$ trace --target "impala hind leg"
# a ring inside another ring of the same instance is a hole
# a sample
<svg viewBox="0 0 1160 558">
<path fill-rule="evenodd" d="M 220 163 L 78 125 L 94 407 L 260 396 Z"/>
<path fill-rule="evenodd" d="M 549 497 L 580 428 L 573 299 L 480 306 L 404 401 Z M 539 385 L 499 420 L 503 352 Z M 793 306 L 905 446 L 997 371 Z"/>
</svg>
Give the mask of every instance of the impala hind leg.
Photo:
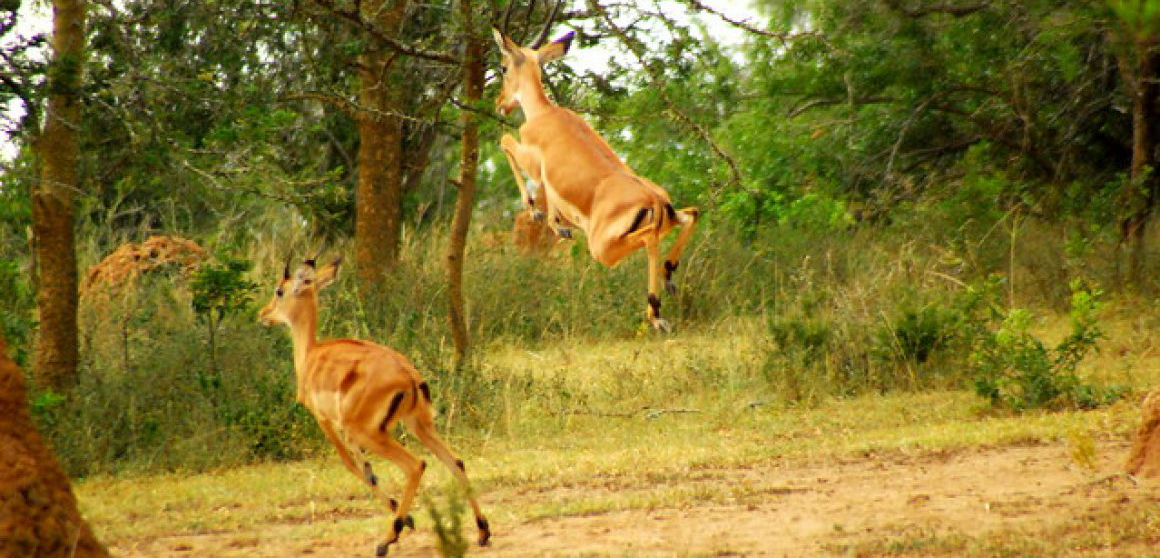
<svg viewBox="0 0 1160 558">
<path fill-rule="evenodd" d="M 478 533 L 477 541 L 480 546 L 484 546 L 488 544 L 491 534 L 488 521 L 483 514 L 475 496 L 466 473 L 463 461 L 457 458 L 438 434 L 435 428 L 432 416 L 429 412 L 419 414 L 408 421 L 407 426 L 419 439 L 440 461 L 444 463 L 456 478 L 464 490 L 475 517 Z"/>
<path fill-rule="evenodd" d="M 677 269 L 680 262 L 680 258 L 694 230 L 699 217 L 699 210 L 695 208 L 687 208 L 676 212 L 677 220 L 681 229 L 677 239 L 670 250 L 668 256 L 664 262 L 664 281 L 666 291 L 671 295 L 675 295 L 677 290 L 676 286 L 672 279 L 673 272 Z"/>
<path fill-rule="evenodd" d="M 319 421 L 320 426 L 328 440 L 333 444 L 343 463 L 350 472 L 364 481 L 392 512 L 396 511 L 398 504 L 394 499 L 389 497 L 379 485 L 378 480 L 365 453 L 358 445 L 351 442 L 344 434 L 340 434 L 332 425 L 325 421 Z M 413 528 L 414 524 L 409 515 L 406 519 L 407 524 Z"/>
<path fill-rule="evenodd" d="M 655 237 L 645 241 L 648 260 L 648 295 L 647 319 L 654 329 L 667 334 L 670 330 L 669 323 L 660 316 L 661 305 L 659 294 L 659 282 L 661 274 L 659 237 Z"/>
<path fill-rule="evenodd" d="M 407 479 L 402 498 L 397 509 L 386 540 L 376 548 L 376 556 L 386 556 L 390 545 L 395 543 L 410 520 L 409 511 L 413 503 L 421 479 L 427 464 L 417 458 L 396 441 L 388 437 L 382 437 L 368 437 L 358 441 L 375 453 L 393 462 L 402 469 Z"/>
</svg>

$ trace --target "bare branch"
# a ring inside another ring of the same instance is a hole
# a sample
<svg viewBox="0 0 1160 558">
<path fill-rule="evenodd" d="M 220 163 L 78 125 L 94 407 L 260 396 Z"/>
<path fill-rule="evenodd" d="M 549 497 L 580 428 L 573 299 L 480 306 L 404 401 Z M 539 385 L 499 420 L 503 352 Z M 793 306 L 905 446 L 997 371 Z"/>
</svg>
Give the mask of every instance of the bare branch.
<svg viewBox="0 0 1160 558">
<path fill-rule="evenodd" d="M 487 110 L 482 110 L 459 100 L 451 96 L 450 103 L 459 109 L 477 114 L 495 121 L 506 127 L 517 128 L 518 124 L 515 122 L 497 115 L 495 111 Z"/>
<path fill-rule="evenodd" d="M 811 99 L 795 106 L 788 113 L 786 117 L 792 119 L 814 108 L 822 106 L 828 106 L 851 103 L 848 97 L 838 98 Z M 857 105 L 898 102 L 898 99 L 892 97 L 870 96 L 858 97 L 853 100 L 853 105 Z"/>
<path fill-rule="evenodd" d="M 517 42 L 521 45 L 525 44 L 529 30 L 531 29 L 531 19 L 538 2 L 537 0 L 530 0 L 530 1 L 525 12 L 525 17 L 521 32 L 521 36 Z"/>
<path fill-rule="evenodd" d="M 546 41 L 553 23 L 556 18 L 559 14 L 563 4 L 563 0 L 557 0 L 557 1 L 544 24 L 542 29 L 537 38 L 530 48 L 537 49 L 541 47 Z"/>
<path fill-rule="evenodd" d="M 284 102 L 301 101 L 307 100 L 320 102 L 338 109 L 352 117 L 357 113 L 357 108 L 356 104 L 344 97 L 319 93 L 302 93 L 298 94 L 286 95 L 279 99 Z"/>
<path fill-rule="evenodd" d="M 372 22 L 367 20 L 358 9 L 358 5 L 353 9 L 348 10 L 339 8 L 333 0 L 313 0 L 314 3 L 326 9 L 332 14 L 345 20 L 360 30 L 367 33 L 377 41 L 399 54 L 405 55 L 441 63 L 455 65 L 459 63 L 457 58 L 450 53 L 426 50 L 406 44 L 390 36 Z"/>
<path fill-rule="evenodd" d="M 508 35 L 510 33 L 509 29 L 512 12 L 516 2 L 512 1 L 509 2 L 504 14 L 500 28 L 503 34 Z"/>
<path fill-rule="evenodd" d="M 698 0 L 685 0 L 694 10 L 707 12 L 715 16 L 719 19 L 733 26 L 759 36 L 776 39 L 784 45 L 799 39 L 814 38 L 824 40 L 824 36 L 820 32 L 812 31 L 793 33 L 776 32 L 762 29 L 746 21 L 729 17 L 722 12 L 708 6 Z"/>
<path fill-rule="evenodd" d="M 394 111 L 390 111 L 364 106 L 346 97 L 340 95 L 320 93 L 301 93 L 281 96 L 280 100 L 284 102 L 310 100 L 319 102 L 337 108 L 352 117 L 356 117 L 360 113 L 369 113 L 428 125 L 428 121 L 409 115 Z"/>
<path fill-rule="evenodd" d="M 950 2 L 945 2 L 927 6 L 913 8 L 903 5 L 903 0 L 883 0 L 887 5 L 909 17 L 914 18 L 918 18 L 936 14 L 946 14 L 958 18 L 964 17 L 985 9 L 989 7 L 992 2 L 989 0 L 961 5 L 957 5 Z"/>
</svg>

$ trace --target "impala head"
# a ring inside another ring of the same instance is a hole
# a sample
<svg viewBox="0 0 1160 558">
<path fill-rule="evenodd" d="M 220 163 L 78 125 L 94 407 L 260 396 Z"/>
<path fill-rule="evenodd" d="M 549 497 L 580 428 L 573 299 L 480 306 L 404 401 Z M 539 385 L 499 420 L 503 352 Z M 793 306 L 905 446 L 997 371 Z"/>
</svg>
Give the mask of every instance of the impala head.
<svg viewBox="0 0 1160 558">
<path fill-rule="evenodd" d="M 340 258 L 318 270 L 313 259 L 306 260 L 298 270 L 291 275 L 289 259 L 286 264 L 281 278 L 278 282 L 273 299 L 259 311 L 259 320 L 268 327 L 278 324 L 290 325 L 306 310 L 315 311 L 317 307 L 317 293 L 331 284 L 336 278 L 341 262 Z"/>
<path fill-rule="evenodd" d="M 500 50 L 502 61 L 503 86 L 496 103 L 496 110 L 505 115 L 508 114 L 520 104 L 521 89 L 529 84 L 539 90 L 542 86 L 541 66 L 562 57 L 568 51 L 575 32 L 570 32 L 554 41 L 542 46 L 524 47 L 518 45 L 510 38 L 497 29 L 492 28 L 493 36 Z"/>
</svg>

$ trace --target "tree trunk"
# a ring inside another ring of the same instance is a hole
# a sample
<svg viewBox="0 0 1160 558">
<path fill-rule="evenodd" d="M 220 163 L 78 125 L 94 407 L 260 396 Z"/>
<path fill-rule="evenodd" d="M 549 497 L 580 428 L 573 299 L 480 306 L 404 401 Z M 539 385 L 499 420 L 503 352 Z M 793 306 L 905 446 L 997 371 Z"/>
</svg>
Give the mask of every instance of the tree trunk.
<svg viewBox="0 0 1160 558">
<path fill-rule="evenodd" d="M 467 360 L 470 344 L 465 315 L 462 284 L 466 239 L 468 233 L 474 205 L 479 154 L 479 128 L 477 114 L 468 110 L 461 110 L 460 121 L 463 127 L 460 168 L 457 184 L 458 194 L 451 229 L 449 250 L 447 256 L 448 270 L 449 317 L 458 365 L 463 365 Z M 465 102 L 469 104 L 478 103 L 482 97 L 485 75 L 485 69 L 483 63 L 484 43 L 476 34 L 473 23 L 472 4 L 469 0 L 462 0 L 460 5 L 464 24 L 468 37 L 463 59 L 463 94 Z"/>
<path fill-rule="evenodd" d="M 398 56 L 380 47 L 371 46 L 367 52 L 359 56 L 359 91 L 360 105 L 357 117 L 359 141 L 355 228 L 355 259 L 360 287 L 366 294 L 382 283 L 384 274 L 397 264 L 402 226 L 403 162 L 403 125 L 398 116 L 399 108 L 396 98 L 399 89 L 391 69 Z M 385 0 L 377 0 L 362 4 L 363 16 L 372 20 L 385 32 L 394 35 L 398 33 L 405 15 L 408 1 L 399 0 L 387 8 Z"/>
<path fill-rule="evenodd" d="M 54 0 L 53 58 L 48 73 L 49 96 L 43 133 L 34 142 L 41 166 L 41 181 L 32 193 L 32 215 L 36 262 L 39 267 L 37 274 L 37 298 L 39 321 L 35 360 L 36 382 L 44 389 L 62 392 L 76 384 L 78 359 L 77 332 L 78 279 L 73 230 L 73 199 L 78 188 L 77 173 L 78 152 L 77 137 L 81 112 L 80 88 L 85 44 L 85 3 L 81 0 Z"/>
<path fill-rule="evenodd" d="M 1157 174 L 1156 148 L 1160 140 L 1160 123 L 1155 122 L 1160 113 L 1157 106 L 1160 99 L 1160 53 L 1157 39 L 1146 34 L 1137 34 L 1134 38 L 1124 40 L 1118 52 L 1118 63 L 1125 88 L 1132 100 L 1132 158 L 1130 168 L 1130 184 L 1124 196 L 1126 216 L 1121 223 L 1121 244 L 1128 244 L 1128 282 L 1134 286 L 1142 279 L 1146 244 L 1146 232 L 1153 213 L 1160 198 L 1160 178 Z"/>
<path fill-rule="evenodd" d="M 4 340 L 0 336 L 0 556 L 23 557 L 103 557 L 109 555 L 78 512 L 76 500 L 67 477 L 34 426 L 28 407 L 28 398 L 22 372 L 7 356 Z"/>
</svg>

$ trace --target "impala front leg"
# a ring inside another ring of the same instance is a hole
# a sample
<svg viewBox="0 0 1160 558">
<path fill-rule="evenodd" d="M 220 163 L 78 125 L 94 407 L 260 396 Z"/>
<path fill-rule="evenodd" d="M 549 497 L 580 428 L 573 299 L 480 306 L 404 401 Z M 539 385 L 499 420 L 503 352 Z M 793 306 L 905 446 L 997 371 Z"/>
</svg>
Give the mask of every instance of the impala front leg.
<svg viewBox="0 0 1160 558">
<path fill-rule="evenodd" d="M 539 169 L 540 167 L 535 157 L 531 154 L 513 137 L 509 134 L 504 134 L 501 139 L 501 147 L 508 161 L 521 195 L 521 200 L 532 214 L 536 222 L 544 220 L 544 214 L 536 206 L 535 199 L 528 190 L 524 180 L 526 169 Z"/>
<path fill-rule="evenodd" d="M 672 275 L 679 265 L 681 256 L 691 236 L 699 218 L 699 210 L 695 208 L 687 208 L 676 212 L 677 220 L 681 230 L 664 263 L 664 279 L 666 291 L 671 295 L 676 295 L 676 286 L 672 279 Z"/>
<path fill-rule="evenodd" d="M 663 333 L 667 333 L 671 330 L 668 322 L 661 317 L 660 312 L 661 304 L 659 296 L 659 282 L 661 274 L 659 236 L 646 241 L 646 247 L 648 259 L 648 298 L 647 317 L 652 327 Z"/>
<path fill-rule="evenodd" d="M 376 556 L 386 556 L 390 545 L 396 543 L 404 527 L 413 525 L 409 512 L 414 500 L 419 483 L 426 467 L 426 463 L 417 458 L 396 441 L 387 436 L 367 437 L 356 441 L 366 444 L 371 451 L 393 462 L 402 469 L 406 477 L 406 482 L 401 500 L 396 511 L 395 516 L 389 528 L 389 533 L 385 541 L 376 547 Z"/>
</svg>

